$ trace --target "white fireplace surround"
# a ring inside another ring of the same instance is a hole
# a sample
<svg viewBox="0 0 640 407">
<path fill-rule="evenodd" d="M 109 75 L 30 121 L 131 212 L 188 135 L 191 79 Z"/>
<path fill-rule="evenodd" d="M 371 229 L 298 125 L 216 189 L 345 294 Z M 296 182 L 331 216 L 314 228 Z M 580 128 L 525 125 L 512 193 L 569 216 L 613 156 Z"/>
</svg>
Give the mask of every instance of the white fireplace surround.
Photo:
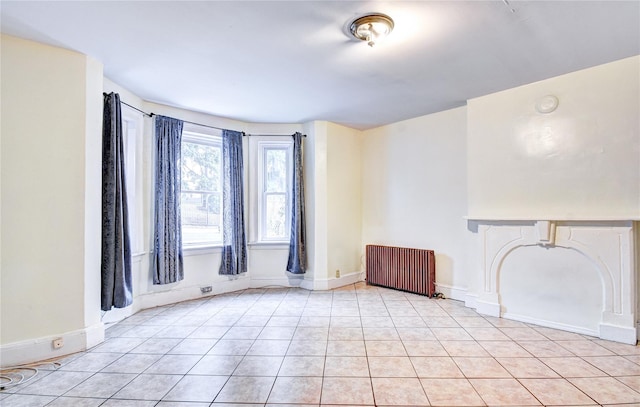
<svg viewBox="0 0 640 407">
<path fill-rule="evenodd" d="M 469 220 L 477 225 L 480 248 L 479 274 L 475 280 L 476 290 L 468 293 L 466 305 L 475 308 L 479 313 L 497 317 L 504 317 L 584 333 L 593 334 L 601 338 L 635 345 L 638 335 L 636 324 L 636 282 L 634 272 L 634 221 L 604 220 L 559 221 L 547 220 Z M 571 323 L 561 326 L 532 318 L 507 316 L 500 298 L 507 293 L 501 291 L 500 281 L 502 269 L 506 259 L 517 249 L 539 245 L 548 249 L 563 248 L 575 251 L 587 258 L 597 271 L 602 288 L 602 311 L 597 331 L 592 332 L 572 328 Z"/>
</svg>

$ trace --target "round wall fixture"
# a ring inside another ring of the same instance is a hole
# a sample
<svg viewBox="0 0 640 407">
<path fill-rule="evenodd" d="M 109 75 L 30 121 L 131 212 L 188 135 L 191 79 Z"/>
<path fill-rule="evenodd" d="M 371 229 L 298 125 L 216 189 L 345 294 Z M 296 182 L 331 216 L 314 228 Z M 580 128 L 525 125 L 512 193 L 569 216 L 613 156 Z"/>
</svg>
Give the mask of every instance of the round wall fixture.
<svg viewBox="0 0 640 407">
<path fill-rule="evenodd" d="M 355 19 L 349 26 L 350 33 L 357 39 L 364 41 L 366 41 L 369 46 L 372 47 L 380 40 L 390 34 L 394 27 L 394 22 L 389 16 L 379 13 L 373 13 Z"/>
<path fill-rule="evenodd" d="M 547 95 L 540 98 L 536 103 L 536 110 L 540 113 L 550 113 L 556 110 L 558 106 L 559 102 L 558 98 L 553 95 Z"/>
</svg>

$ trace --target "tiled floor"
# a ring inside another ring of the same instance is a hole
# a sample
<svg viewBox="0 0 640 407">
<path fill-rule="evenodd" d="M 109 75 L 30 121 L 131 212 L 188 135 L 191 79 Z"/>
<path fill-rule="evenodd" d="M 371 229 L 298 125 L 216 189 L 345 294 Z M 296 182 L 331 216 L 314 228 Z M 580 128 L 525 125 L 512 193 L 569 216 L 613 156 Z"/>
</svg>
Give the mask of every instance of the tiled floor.
<svg viewBox="0 0 640 407">
<path fill-rule="evenodd" d="M 0 393 L 1 406 L 166 406 L 174 406 L 316 405 L 506 406 L 563 405 L 640 405 L 640 348 L 507 320 L 480 316 L 457 301 L 434 299 L 360 284 L 329 292 L 311 292 L 300 289 L 253 289 L 143 311 L 107 329 L 107 341 L 91 350 L 62 359 L 60 368 L 43 364 L 39 374 L 27 384 L 11 387 Z"/>
</svg>

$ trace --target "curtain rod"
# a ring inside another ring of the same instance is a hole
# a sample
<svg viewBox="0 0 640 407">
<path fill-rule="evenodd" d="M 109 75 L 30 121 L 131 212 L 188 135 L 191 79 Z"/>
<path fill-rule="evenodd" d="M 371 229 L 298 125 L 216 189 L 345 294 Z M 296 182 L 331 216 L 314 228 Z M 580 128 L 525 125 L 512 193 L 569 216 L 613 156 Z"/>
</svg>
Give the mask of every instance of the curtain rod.
<svg viewBox="0 0 640 407">
<path fill-rule="evenodd" d="M 146 116 L 151 117 L 156 116 L 156 114 L 152 112 L 150 113 L 146 112 L 127 103 L 121 100 L 120 99 L 120 103 L 125 105 L 141 113 Z M 185 120 L 182 120 L 183 122 L 199 126 L 221 130 L 232 130 L 218 127 L 189 121 Z M 284 135 L 272 134 L 249 134 L 242 132 L 243 136 L 259 136 L 263 137 L 286 136 L 292 136 L 289 134 Z M 102 93 L 105 96 L 109 95 L 105 92 Z M 307 137 L 306 134 L 303 134 L 303 137 Z"/>
</svg>

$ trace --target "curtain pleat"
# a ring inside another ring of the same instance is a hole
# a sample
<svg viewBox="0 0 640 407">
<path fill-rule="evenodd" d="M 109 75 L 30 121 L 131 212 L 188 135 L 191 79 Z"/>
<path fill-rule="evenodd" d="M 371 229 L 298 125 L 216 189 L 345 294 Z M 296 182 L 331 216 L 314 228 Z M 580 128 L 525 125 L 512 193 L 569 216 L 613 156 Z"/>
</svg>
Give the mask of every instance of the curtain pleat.
<svg viewBox="0 0 640 407">
<path fill-rule="evenodd" d="M 291 226 L 289 252 L 287 267 L 287 271 L 296 274 L 302 274 L 306 272 L 306 229 L 304 199 L 303 165 L 302 156 L 302 133 L 296 132 L 293 136 L 294 143 L 293 152 L 293 158 L 294 160 L 293 167 L 292 203 L 290 224 Z"/>
<path fill-rule="evenodd" d="M 101 260 L 101 309 L 105 311 L 115 308 L 123 308 L 132 304 L 132 292 L 131 259 L 124 161 L 124 150 L 120 99 L 117 93 L 104 94 L 103 117 L 102 164 L 102 237 Z"/>
<path fill-rule="evenodd" d="M 247 272 L 247 250 L 244 217 L 243 180 L 243 164 L 242 133 L 229 130 L 223 130 L 223 244 L 222 259 L 219 271 L 220 275 L 235 275 Z"/>
<path fill-rule="evenodd" d="M 155 116 L 155 159 L 154 240 L 152 268 L 153 283 L 157 285 L 177 282 L 184 278 L 181 230 L 180 196 L 181 190 L 181 145 L 183 121 L 165 116 Z"/>
</svg>

